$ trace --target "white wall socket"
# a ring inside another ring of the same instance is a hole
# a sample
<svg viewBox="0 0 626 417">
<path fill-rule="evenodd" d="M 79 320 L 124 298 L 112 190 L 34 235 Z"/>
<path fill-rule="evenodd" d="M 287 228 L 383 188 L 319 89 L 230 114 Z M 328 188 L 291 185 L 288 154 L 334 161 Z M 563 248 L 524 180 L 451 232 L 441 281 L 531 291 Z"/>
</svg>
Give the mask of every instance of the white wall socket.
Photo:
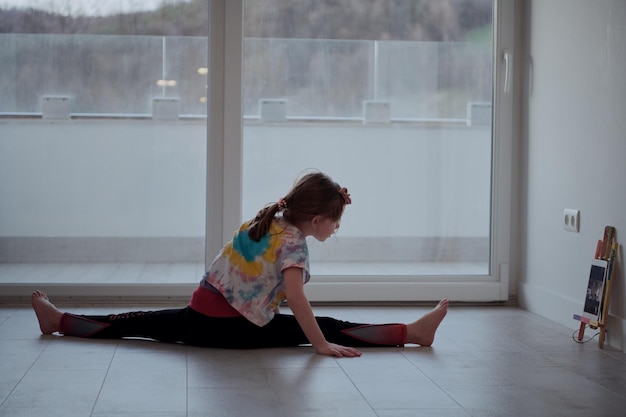
<svg viewBox="0 0 626 417">
<path fill-rule="evenodd" d="M 578 233 L 580 229 L 580 210 L 570 209 L 564 209 L 563 214 L 563 226 L 564 230 L 572 232 Z"/>
</svg>

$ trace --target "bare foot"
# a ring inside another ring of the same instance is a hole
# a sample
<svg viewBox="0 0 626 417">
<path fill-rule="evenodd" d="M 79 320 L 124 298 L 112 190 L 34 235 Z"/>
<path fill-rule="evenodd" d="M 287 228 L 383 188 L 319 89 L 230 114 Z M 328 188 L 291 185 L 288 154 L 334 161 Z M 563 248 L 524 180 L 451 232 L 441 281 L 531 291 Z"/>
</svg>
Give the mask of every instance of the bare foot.
<svg viewBox="0 0 626 417">
<path fill-rule="evenodd" d="M 424 346 L 431 346 L 437 329 L 447 313 L 449 302 L 447 299 L 442 299 L 436 307 L 416 321 L 407 325 L 407 342 L 418 344 Z"/>
<path fill-rule="evenodd" d="M 63 313 L 52 304 L 45 293 L 41 291 L 34 291 L 31 296 L 31 303 L 37 317 L 42 334 L 50 334 L 59 330 L 59 324 Z"/>
</svg>

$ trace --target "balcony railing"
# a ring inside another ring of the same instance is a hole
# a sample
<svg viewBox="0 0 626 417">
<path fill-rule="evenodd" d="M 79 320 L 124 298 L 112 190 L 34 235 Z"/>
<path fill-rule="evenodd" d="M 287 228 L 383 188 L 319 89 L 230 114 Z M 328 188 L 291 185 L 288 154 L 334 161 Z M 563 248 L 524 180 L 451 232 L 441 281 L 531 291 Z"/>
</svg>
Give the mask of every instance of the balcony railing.
<svg viewBox="0 0 626 417">
<path fill-rule="evenodd" d="M 491 44 L 482 43 L 275 39 L 246 38 L 244 42 L 243 107 L 245 119 L 269 117 L 275 120 L 350 120 L 403 121 L 442 120 L 462 122 L 468 118 L 468 105 L 491 102 L 492 58 Z M 206 118 L 208 40 L 201 37 L 114 36 L 0 34 L 0 116 L 25 116 L 133 118 Z"/>
<path fill-rule="evenodd" d="M 207 38 L 40 35 L 4 34 L 0 36 L 0 164 L 0 262 L 136 260 L 202 261 L 204 255 L 206 155 L 206 123 L 192 120 L 206 118 Z M 284 186 L 266 176 L 266 149 L 285 153 L 280 159 L 281 176 L 328 161 L 330 148 L 335 155 L 352 155 L 358 149 L 358 160 L 382 172 L 372 176 L 359 192 L 358 179 L 350 187 L 361 202 L 352 207 L 333 249 L 312 247 L 312 258 L 325 259 L 419 261 L 486 262 L 489 257 L 491 154 L 491 46 L 467 43 L 246 39 L 244 47 L 244 140 L 242 155 L 244 170 L 242 211 L 247 218 L 272 197 L 284 194 Z M 333 176 L 352 178 L 354 168 L 344 159 L 333 165 Z M 393 207 L 393 222 L 372 222 L 401 195 L 404 203 Z M 410 191 L 392 177 L 400 166 L 403 178 L 410 178 Z M 295 145 L 308 150 L 296 159 L 287 155 Z M 292 120 L 334 123 L 289 124 Z M 49 124 L 41 118 L 69 119 Z M 378 122 L 376 130 L 361 122 Z M 434 130 L 425 121 L 442 125 Z M 74 122 L 77 117 L 97 119 Z M 149 119 L 171 120 L 156 124 Z"/>
</svg>

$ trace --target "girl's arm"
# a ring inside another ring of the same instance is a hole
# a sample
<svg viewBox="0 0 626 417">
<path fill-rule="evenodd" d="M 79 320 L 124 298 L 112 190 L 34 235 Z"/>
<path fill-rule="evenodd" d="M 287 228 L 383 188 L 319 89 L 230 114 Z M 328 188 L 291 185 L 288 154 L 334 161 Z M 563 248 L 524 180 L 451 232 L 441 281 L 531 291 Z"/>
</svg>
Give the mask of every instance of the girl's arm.
<svg viewBox="0 0 626 417">
<path fill-rule="evenodd" d="M 300 326 L 311 344 L 318 354 L 328 355 L 341 357 L 343 356 L 352 357 L 359 356 L 362 354 L 356 349 L 331 343 L 326 340 L 316 320 L 308 300 L 304 292 L 303 272 L 302 268 L 292 267 L 283 271 L 285 286 L 285 291 L 288 304 Z"/>
</svg>

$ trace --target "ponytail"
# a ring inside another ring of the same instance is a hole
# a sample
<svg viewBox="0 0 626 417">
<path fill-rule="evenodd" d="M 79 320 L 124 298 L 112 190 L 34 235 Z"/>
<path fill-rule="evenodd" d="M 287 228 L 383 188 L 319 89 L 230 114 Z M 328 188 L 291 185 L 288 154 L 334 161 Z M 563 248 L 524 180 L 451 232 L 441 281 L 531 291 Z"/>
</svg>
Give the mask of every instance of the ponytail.
<svg viewBox="0 0 626 417">
<path fill-rule="evenodd" d="M 258 242 L 262 237 L 268 233 L 272 222 L 275 216 L 279 210 L 279 203 L 273 203 L 268 205 L 259 211 L 256 216 L 251 223 L 248 233 L 249 237 L 254 241 Z"/>
</svg>

